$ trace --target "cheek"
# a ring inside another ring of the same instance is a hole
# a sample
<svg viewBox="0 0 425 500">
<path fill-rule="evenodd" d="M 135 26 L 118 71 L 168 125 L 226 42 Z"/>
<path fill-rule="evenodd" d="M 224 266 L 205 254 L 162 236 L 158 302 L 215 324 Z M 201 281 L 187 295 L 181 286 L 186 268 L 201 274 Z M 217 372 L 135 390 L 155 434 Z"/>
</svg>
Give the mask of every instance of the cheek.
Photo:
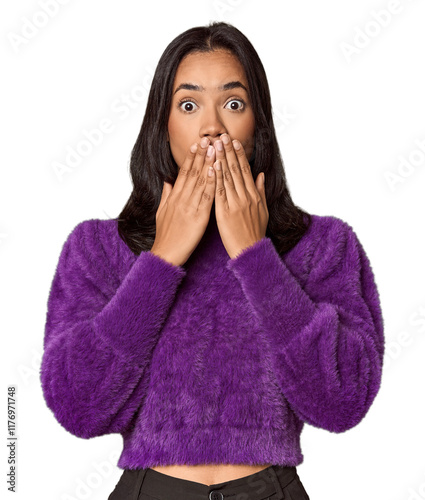
<svg viewBox="0 0 425 500">
<path fill-rule="evenodd" d="M 239 127 L 235 137 L 238 137 L 240 139 L 248 157 L 250 157 L 252 152 L 254 148 L 254 142 L 255 126 L 253 118 L 252 119 L 248 119 Z"/>
<path fill-rule="evenodd" d="M 255 122 L 254 118 L 253 113 L 247 114 L 241 118 L 239 116 L 232 120 L 231 124 L 229 124 L 233 130 L 235 135 L 238 134 L 242 138 L 246 140 L 254 135 L 255 129 Z"/>
<path fill-rule="evenodd" d="M 188 144 L 187 132 L 184 126 L 179 122 L 178 117 L 174 116 L 171 114 L 169 118 L 168 125 L 168 131 L 170 148 L 175 161 L 180 166 L 184 159 L 185 149 L 188 149 L 187 142 Z"/>
<path fill-rule="evenodd" d="M 178 142 L 179 130 L 178 121 L 174 114 L 175 113 L 171 113 L 168 122 L 168 132 L 170 140 L 173 144 L 176 140 L 176 138 Z"/>
</svg>

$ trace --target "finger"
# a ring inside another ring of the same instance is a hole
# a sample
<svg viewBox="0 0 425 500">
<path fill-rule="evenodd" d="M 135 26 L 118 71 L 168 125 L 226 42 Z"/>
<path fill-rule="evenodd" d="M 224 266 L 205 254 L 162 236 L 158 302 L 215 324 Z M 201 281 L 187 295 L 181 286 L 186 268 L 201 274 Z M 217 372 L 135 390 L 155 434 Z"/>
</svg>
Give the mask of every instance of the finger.
<svg viewBox="0 0 425 500">
<path fill-rule="evenodd" d="M 226 190 L 223 179 L 223 166 L 221 160 L 217 160 L 214 164 L 215 173 L 216 177 L 215 190 L 215 194 L 216 206 L 222 208 L 228 205 L 228 202 Z"/>
<path fill-rule="evenodd" d="M 164 181 L 159 205 L 157 209 L 156 216 L 156 220 L 166 201 L 171 190 L 171 185 L 168 183 Z"/>
<path fill-rule="evenodd" d="M 226 158 L 226 162 L 223 168 L 223 176 L 226 189 L 228 189 L 235 194 L 242 195 L 245 191 L 245 185 L 241 170 L 239 164 L 238 158 L 235 152 L 232 141 L 230 140 L 230 136 L 227 134 L 223 134 L 223 139 L 224 147 Z"/>
<path fill-rule="evenodd" d="M 229 166 L 228 161 L 227 151 L 233 150 L 233 147 L 230 138 L 229 134 L 221 134 L 220 138 L 223 145 L 223 151 L 217 151 L 217 159 L 219 159 L 221 163 L 222 177 L 223 185 L 225 189 L 229 189 L 229 194 L 231 190 L 235 191 L 235 187 L 232 174 L 231 174 Z M 219 146 L 218 141 L 217 142 L 217 146 Z"/>
<path fill-rule="evenodd" d="M 199 210 L 207 208 L 210 210 L 213 202 L 215 198 L 216 184 L 216 175 L 213 166 L 206 162 L 207 168 L 207 173 L 206 182 L 204 190 L 199 189 L 199 193 L 196 193 L 196 199 L 194 200 L 195 206 L 200 196 L 200 199 L 198 205 Z M 215 158 L 214 154 L 212 158 Z"/>
<path fill-rule="evenodd" d="M 212 165 L 214 159 L 210 154 L 214 155 L 214 149 L 211 145 L 209 139 L 203 138 L 198 146 L 198 150 L 193 162 L 192 167 L 187 177 L 184 188 L 184 195 L 186 199 L 192 198 L 195 193 L 195 196 L 196 203 L 197 208 L 202 194 L 198 192 L 200 187 L 203 189 L 205 185 L 208 167 Z"/>
<path fill-rule="evenodd" d="M 263 220 L 268 221 L 269 214 L 267 205 L 267 201 L 265 191 L 265 184 L 262 180 L 262 175 L 263 177 L 264 173 L 260 173 L 257 177 L 256 183 L 255 184 L 256 186 L 261 199 L 261 203 L 260 216 L 261 217 L 265 219 Z M 266 226 L 267 226 L 267 222 L 266 222 Z"/>
<path fill-rule="evenodd" d="M 258 193 L 259 194 L 263 204 L 265 204 L 266 199 L 265 196 L 265 191 L 263 181 L 262 182 L 263 173 L 259 173 L 261 174 L 258 174 L 255 184 L 256 189 Z"/>
<path fill-rule="evenodd" d="M 215 149 L 212 145 L 208 145 L 207 151 L 201 171 L 194 185 L 190 198 L 190 203 L 195 210 L 209 205 L 210 207 L 214 198 L 215 186 L 215 182 L 213 166 L 215 159 Z M 212 171 L 212 176 L 207 174 Z"/>
<path fill-rule="evenodd" d="M 217 140 L 214 142 L 214 146 L 216 151 L 216 160 L 220 160 L 222 165 L 223 165 L 224 162 L 226 162 L 226 157 L 224 149 L 224 145 L 222 140 Z"/>
<path fill-rule="evenodd" d="M 267 203 L 267 199 L 265 187 L 265 178 L 263 184 L 262 195 L 263 203 L 267 218 L 267 220 L 269 216 L 269 212 Z"/>
<path fill-rule="evenodd" d="M 251 168 L 247 157 L 244 149 L 240 141 L 234 139 L 232 142 L 234 150 L 234 153 L 237 159 L 237 162 L 239 166 L 239 170 L 241 177 L 237 177 L 237 181 L 239 178 L 244 187 L 253 195 L 256 195 L 257 188 L 253 178 Z M 235 182 L 236 188 L 238 190 L 239 183 Z M 240 184 L 241 188 L 242 190 L 242 184 Z"/>
<path fill-rule="evenodd" d="M 189 149 L 182 165 L 178 173 L 173 189 L 176 194 L 180 194 L 187 183 L 189 190 L 189 195 L 192 193 L 194 184 L 196 183 L 196 179 L 199 175 L 201 169 L 204 164 L 204 160 L 206 155 L 209 139 L 205 142 L 201 141 L 202 144 L 194 143 Z"/>
</svg>

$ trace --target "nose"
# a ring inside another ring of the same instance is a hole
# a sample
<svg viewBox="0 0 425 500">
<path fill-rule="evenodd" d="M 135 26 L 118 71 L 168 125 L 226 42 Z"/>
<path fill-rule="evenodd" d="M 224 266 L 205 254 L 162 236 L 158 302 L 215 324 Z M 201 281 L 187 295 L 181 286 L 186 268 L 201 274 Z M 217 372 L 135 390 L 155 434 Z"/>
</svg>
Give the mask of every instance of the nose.
<svg viewBox="0 0 425 500">
<path fill-rule="evenodd" d="M 227 132 L 227 131 L 219 114 L 216 109 L 205 110 L 204 117 L 203 115 L 199 133 L 200 138 L 204 137 L 208 137 L 212 143 L 219 139 L 220 135 Z"/>
</svg>

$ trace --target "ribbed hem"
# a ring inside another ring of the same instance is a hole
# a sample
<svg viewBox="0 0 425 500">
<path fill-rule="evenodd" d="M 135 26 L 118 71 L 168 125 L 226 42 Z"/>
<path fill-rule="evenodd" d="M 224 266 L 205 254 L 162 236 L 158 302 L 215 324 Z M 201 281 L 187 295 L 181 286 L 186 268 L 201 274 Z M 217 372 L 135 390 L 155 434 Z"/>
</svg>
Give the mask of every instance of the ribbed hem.
<svg viewBox="0 0 425 500">
<path fill-rule="evenodd" d="M 245 464 L 254 465 L 271 463 L 275 465 L 296 466 L 303 462 L 304 457 L 301 451 L 299 434 L 286 434 L 280 429 L 238 429 L 231 427 L 222 427 L 214 429 L 201 429 L 196 431 L 183 429 L 175 432 L 171 435 L 164 433 L 155 435 L 149 438 L 132 435 L 128 440 L 124 439 L 124 447 L 117 465 L 123 469 L 138 469 L 162 465 L 181 464 L 192 465 L 216 463 L 221 464 Z"/>
</svg>

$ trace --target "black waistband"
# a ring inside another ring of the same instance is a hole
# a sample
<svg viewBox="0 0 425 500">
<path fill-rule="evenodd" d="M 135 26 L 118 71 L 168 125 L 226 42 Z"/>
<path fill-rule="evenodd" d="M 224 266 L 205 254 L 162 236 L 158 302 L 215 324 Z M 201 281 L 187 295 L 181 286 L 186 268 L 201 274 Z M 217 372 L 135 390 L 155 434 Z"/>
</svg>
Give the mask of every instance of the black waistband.
<svg viewBox="0 0 425 500">
<path fill-rule="evenodd" d="M 144 470 L 143 478 L 140 491 L 156 498 L 179 500 L 235 500 L 240 493 L 240 498 L 248 498 L 242 494 L 248 494 L 250 500 L 263 500 L 271 496 L 274 500 L 279 500 L 284 498 L 281 488 L 286 487 L 296 476 L 296 467 L 289 467 L 273 465 L 253 474 L 241 478 L 211 485 L 206 485 L 202 483 L 177 478 L 148 468 Z"/>
</svg>

